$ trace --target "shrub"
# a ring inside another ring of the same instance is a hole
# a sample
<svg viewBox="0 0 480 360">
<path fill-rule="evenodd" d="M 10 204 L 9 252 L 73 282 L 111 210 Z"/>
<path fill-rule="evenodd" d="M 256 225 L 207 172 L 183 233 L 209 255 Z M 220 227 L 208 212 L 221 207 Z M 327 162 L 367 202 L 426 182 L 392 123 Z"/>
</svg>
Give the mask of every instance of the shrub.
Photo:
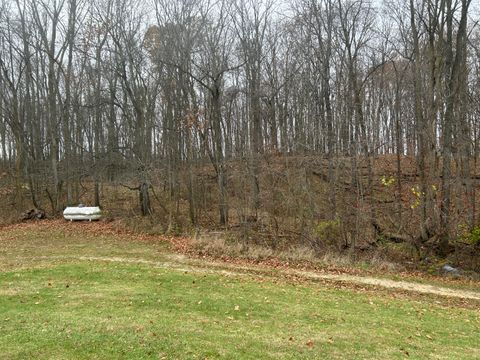
<svg viewBox="0 0 480 360">
<path fill-rule="evenodd" d="M 333 220 L 323 220 L 317 223 L 317 224 L 313 230 L 315 240 L 314 247 L 317 249 L 323 245 L 323 246 L 339 248 L 342 241 L 342 225 L 340 220 L 341 219 L 337 218 Z"/>
<path fill-rule="evenodd" d="M 467 231 L 469 230 L 465 231 L 462 237 L 464 241 L 470 244 L 475 245 L 480 245 L 480 226 L 477 226 L 472 229 L 473 230 Z"/>
</svg>

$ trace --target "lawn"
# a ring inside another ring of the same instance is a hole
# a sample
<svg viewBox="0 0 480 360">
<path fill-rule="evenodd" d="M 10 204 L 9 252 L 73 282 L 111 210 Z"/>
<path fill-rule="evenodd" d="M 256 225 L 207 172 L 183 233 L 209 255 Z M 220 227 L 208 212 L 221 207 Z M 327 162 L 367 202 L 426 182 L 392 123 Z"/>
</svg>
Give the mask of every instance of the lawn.
<svg viewBox="0 0 480 360">
<path fill-rule="evenodd" d="M 164 245 L 138 241 L 111 235 L 88 235 L 47 227 L 37 231 L 33 228 L 0 231 L 0 359 L 318 359 L 480 359 L 480 311 L 473 306 L 460 307 L 436 303 L 433 298 L 412 296 L 396 298 L 391 293 L 366 291 L 323 284 L 249 275 L 241 276 L 169 269 L 146 264 L 79 260 L 78 255 L 106 255 L 158 259 L 167 251 Z"/>
</svg>

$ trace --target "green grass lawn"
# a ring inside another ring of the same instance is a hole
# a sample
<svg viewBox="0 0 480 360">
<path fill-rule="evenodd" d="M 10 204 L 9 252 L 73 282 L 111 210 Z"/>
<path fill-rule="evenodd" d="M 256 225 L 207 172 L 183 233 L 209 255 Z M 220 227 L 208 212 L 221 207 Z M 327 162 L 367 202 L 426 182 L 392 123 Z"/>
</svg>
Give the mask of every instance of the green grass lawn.
<svg viewBox="0 0 480 360">
<path fill-rule="evenodd" d="M 57 260 L 26 261 L 35 254 L 59 256 L 85 254 L 118 255 L 159 257 L 164 246 L 154 247 L 150 244 L 132 242 L 112 236 L 65 235 L 61 230 L 45 229 L 36 234 L 33 230 L 1 233 L 0 248 L 0 296 L 0 359 L 322 359 L 480 359 L 480 311 L 474 307 L 459 307 L 436 304 L 433 299 L 413 296 L 396 299 L 388 294 L 362 291 L 309 282 L 296 282 L 266 277 L 217 275 L 165 269 L 139 264 L 110 263 L 99 261 Z"/>
</svg>

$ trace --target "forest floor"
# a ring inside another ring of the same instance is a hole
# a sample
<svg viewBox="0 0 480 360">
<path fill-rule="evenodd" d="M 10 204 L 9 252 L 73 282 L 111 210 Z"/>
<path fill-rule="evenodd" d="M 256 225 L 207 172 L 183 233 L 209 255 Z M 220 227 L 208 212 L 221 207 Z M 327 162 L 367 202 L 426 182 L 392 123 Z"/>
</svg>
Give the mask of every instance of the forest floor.
<svg viewBox="0 0 480 360">
<path fill-rule="evenodd" d="M 263 262 L 234 259 L 214 259 L 192 252 L 192 239 L 132 234 L 113 223 L 69 223 L 59 220 L 13 225 L 0 229 L 0 351 L 5 358 L 171 358 L 393 358 L 472 359 L 480 357 L 477 333 L 480 329 L 480 283 L 471 280 L 443 278 L 416 274 L 392 274 L 356 268 L 314 268 L 308 265 L 287 264 L 273 259 Z"/>
</svg>

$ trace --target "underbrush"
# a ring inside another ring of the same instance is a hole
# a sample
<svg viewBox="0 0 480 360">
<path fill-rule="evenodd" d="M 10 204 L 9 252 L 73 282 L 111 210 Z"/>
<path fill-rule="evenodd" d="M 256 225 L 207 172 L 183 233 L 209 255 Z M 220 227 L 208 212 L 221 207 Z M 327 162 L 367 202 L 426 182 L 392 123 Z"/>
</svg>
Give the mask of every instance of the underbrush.
<svg viewBox="0 0 480 360">
<path fill-rule="evenodd" d="M 320 267 L 361 268 L 365 270 L 384 271 L 393 273 L 408 270 L 417 270 L 434 275 L 439 275 L 443 265 L 448 264 L 462 269 L 462 277 L 477 278 L 475 269 L 480 265 L 474 252 L 475 246 L 457 245 L 456 251 L 447 258 L 436 257 L 434 253 L 425 251 L 421 255 L 413 244 L 379 241 L 370 246 L 364 246 L 353 249 L 345 244 L 345 239 L 338 220 L 320 222 L 310 235 L 298 238 L 297 234 L 286 235 L 282 234 L 277 237 L 271 233 L 261 223 L 245 224 L 241 226 L 213 230 L 208 228 L 193 227 L 186 222 L 169 222 L 167 218 L 156 216 L 134 216 L 116 220 L 116 225 L 136 234 L 154 236 L 184 236 L 191 239 L 190 250 L 195 253 L 210 256 L 215 258 L 246 259 L 253 261 L 281 261 L 285 263 L 298 265 L 307 264 Z"/>
<path fill-rule="evenodd" d="M 272 260 L 279 260 L 289 265 L 304 265 L 308 264 L 317 267 L 343 268 L 354 267 L 360 267 L 364 269 L 370 269 L 378 271 L 385 271 L 392 272 L 405 270 L 405 266 L 389 261 L 384 252 L 379 250 L 364 253 L 359 255 L 347 250 L 341 252 L 334 249 L 328 249 L 320 253 L 315 249 L 311 247 L 298 244 L 293 244 L 276 249 L 263 245 L 239 240 L 231 235 L 229 236 L 222 232 L 214 233 L 208 232 L 193 239 L 192 246 L 196 252 L 218 258 L 233 258 L 246 259 L 260 262 Z"/>
</svg>

